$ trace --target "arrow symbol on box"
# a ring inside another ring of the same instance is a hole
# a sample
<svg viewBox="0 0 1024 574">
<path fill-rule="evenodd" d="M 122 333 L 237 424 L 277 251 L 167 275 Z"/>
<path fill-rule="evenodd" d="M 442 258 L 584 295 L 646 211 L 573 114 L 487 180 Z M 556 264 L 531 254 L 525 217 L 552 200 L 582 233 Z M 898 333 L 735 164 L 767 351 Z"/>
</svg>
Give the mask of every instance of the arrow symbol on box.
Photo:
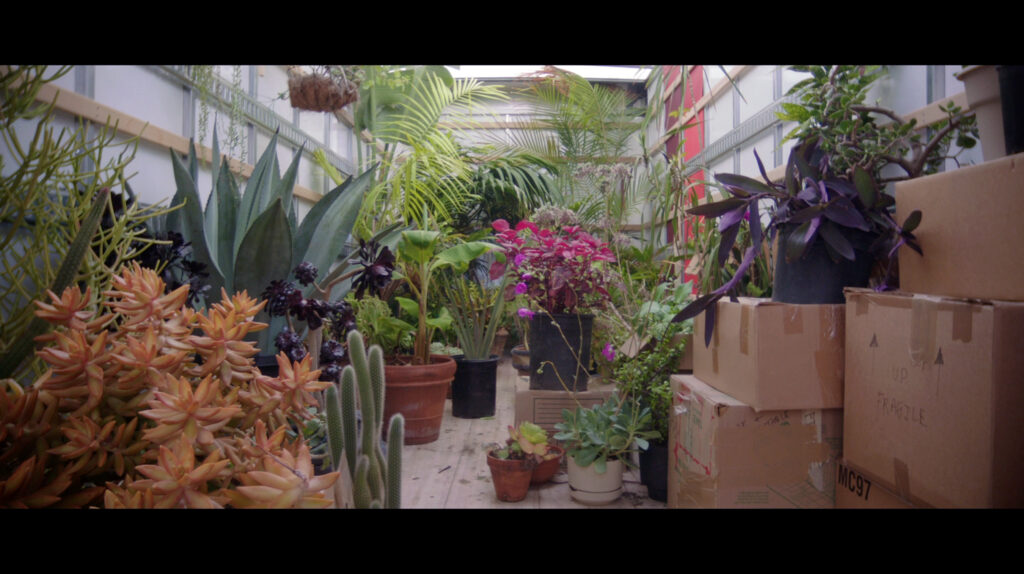
<svg viewBox="0 0 1024 574">
<path fill-rule="evenodd" d="M 941 368 L 944 363 L 941 346 L 939 347 L 937 355 L 934 364 L 938 365 L 937 374 L 936 393 L 936 397 L 939 393 L 939 388 L 941 381 Z"/>
<path fill-rule="evenodd" d="M 877 334 L 873 333 L 872 338 L 869 344 L 869 346 L 872 350 L 871 372 L 871 376 L 874 377 L 875 359 L 875 353 L 873 349 L 877 348 L 879 345 L 877 339 Z"/>
</svg>

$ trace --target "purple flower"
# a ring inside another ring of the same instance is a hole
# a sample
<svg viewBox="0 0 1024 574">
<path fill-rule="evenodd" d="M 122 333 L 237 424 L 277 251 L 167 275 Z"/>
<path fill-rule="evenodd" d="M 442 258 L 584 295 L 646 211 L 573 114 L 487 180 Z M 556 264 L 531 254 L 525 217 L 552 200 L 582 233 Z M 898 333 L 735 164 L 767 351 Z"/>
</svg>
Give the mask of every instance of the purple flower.
<svg viewBox="0 0 1024 574">
<path fill-rule="evenodd" d="M 518 314 L 521 318 L 525 318 L 531 321 L 535 314 L 536 313 L 527 308 L 521 308 L 518 310 Z"/>
<path fill-rule="evenodd" d="M 610 362 L 614 362 L 615 358 L 615 349 L 611 343 L 607 343 L 604 347 L 602 351 L 602 355 Z"/>
<path fill-rule="evenodd" d="M 528 291 L 528 287 L 526 283 L 525 282 L 521 282 L 516 285 L 515 289 L 515 293 L 518 295 L 524 294 Z"/>
<path fill-rule="evenodd" d="M 514 265 L 517 266 L 523 265 L 522 264 L 525 259 L 525 256 L 521 253 L 515 256 L 514 261 Z"/>
<path fill-rule="evenodd" d="M 529 281 L 533 277 L 532 274 L 528 273 L 524 273 L 521 275 L 521 279 L 525 282 L 525 281 Z"/>
</svg>

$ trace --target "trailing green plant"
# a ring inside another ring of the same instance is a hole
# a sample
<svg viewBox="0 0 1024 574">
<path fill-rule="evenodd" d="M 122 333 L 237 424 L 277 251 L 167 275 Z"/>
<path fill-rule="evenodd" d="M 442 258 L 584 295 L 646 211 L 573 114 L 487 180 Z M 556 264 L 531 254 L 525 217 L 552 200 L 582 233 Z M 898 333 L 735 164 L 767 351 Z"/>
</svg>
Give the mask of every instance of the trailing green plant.
<svg viewBox="0 0 1024 574">
<path fill-rule="evenodd" d="M 495 335 L 502 321 L 505 305 L 504 291 L 508 278 L 497 288 L 486 288 L 478 282 L 461 275 L 442 283 L 442 297 L 447 300 L 447 307 L 453 319 L 452 324 L 457 335 L 460 346 L 467 360 L 489 359 Z"/>
<path fill-rule="evenodd" d="M 593 465 L 597 474 L 605 474 L 608 460 L 620 460 L 627 466 L 631 464 L 627 455 L 636 449 L 647 450 L 650 440 L 657 440 L 663 437 L 656 431 L 651 429 L 651 408 L 640 405 L 633 397 L 627 397 L 623 400 L 613 394 L 605 402 L 586 409 L 579 407 L 574 411 L 562 409 L 562 422 L 556 423 L 555 428 L 558 432 L 552 437 L 566 445 L 566 451 L 581 468 Z"/>
<path fill-rule="evenodd" d="M 227 154 L 244 164 L 247 158 L 247 140 L 244 128 L 242 106 L 243 100 L 242 65 L 232 65 L 232 76 L 229 94 L 223 94 L 217 77 L 216 66 L 210 65 L 189 65 L 189 78 L 199 91 L 199 112 L 197 128 L 200 144 L 204 143 L 206 134 L 209 129 L 211 104 L 215 107 L 227 105 L 228 126 L 226 131 L 227 137 Z M 217 127 L 215 122 L 213 131 L 216 138 Z"/>
<path fill-rule="evenodd" d="M 299 223 L 292 194 L 297 175 L 301 150 L 282 177 L 277 160 L 275 133 L 256 164 L 242 194 L 225 161 L 220 161 L 217 141 L 214 137 L 213 187 L 204 211 L 197 191 L 199 171 L 194 144 L 185 163 L 171 151 L 172 163 L 177 189 L 171 205 L 185 205 L 181 211 L 171 214 L 157 231 L 176 229 L 191 243 L 196 260 L 207 265 L 210 274 L 209 281 L 215 291 L 261 293 L 274 281 L 285 277 L 301 262 L 308 262 L 323 272 L 328 301 L 332 298 L 331 288 L 338 284 L 347 267 L 346 243 L 350 237 L 365 194 L 373 178 L 374 168 L 346 181 L 323 196 Z M 272 340 L 283 328 L 284 320 L 279 317 L 268 321 L 272 328 L 260 334 L 259 348 L 269 349 Z M 310 285 L 303 289 L 304 296 L 311 294 L 317 287 Z"/>
<path fill-rule="evenodd" d="M 679 343 L 674 340 L 676 334 L 692 332 L 692 321 L 688 324 L 670 322 L 675 313 L 663 315 L 657 325 L 663 325 L 663 330 L 654 330 L 657 334 L 634 356 L 620 355 L 614 366 L 613 377 L 620 395 L 635 397 L 640 405 L 651 409 L 651 427 L 659 433 L 662 441 L 667 440 L 672 401 L 670 386 L 670 379 L 680 359 L 687 350 L 685 342 Z"/>
<path fill-rule="evenodd" d="M 331 460 L 337 470 L 345 469 L 352 483 L 354 504 L 356 508 L 401 508 L 401 477 L 402 449 L 404 438 L 404 416 L 400 413 L 395 414 L 388 423 L 387 454 L 382 453 L 381 444 L 385 395 L 384 352 L 378 345 L 371 346 L 367 353 L 361 333 L 352 330 L 348 335 L 348 346 L 351 362 L 342 372 L 340 388 L 331 385 L 326 392 L 328 431 Z M 357 424 L 357 394 L 361 423 Z"/>
<path fill-rule="evenodd" d="M 789 132 L 784 140 L 810 141 L 817 140 L 829 163 L 829 171 L 836 176 L 852 180 L 856 170 L 863 170 L 880 184 L 909 179 L 936 172 L 946 159 L 957 157 L 947 155 L 952 142 L 964 150 L 973 147 L 979 138 L 974 114 L 965 114 L 962 109 L 951 102 L 940 108 L 947 115 L 946 119 L 934 124 L 927 136 L 920 131 L 915 119 L 905 121 L 891 109 L 864 102 L 871 87 L 887 73 L 884 66 L 839 65 L 833 66 L 812 66 L 791 66 L 791 70 L 808 73 L 812 76 L 795 84 L 786 95 L 798 95 L 800 103 L 785 103 L 778 117 L 784 121 L 798 121 L 798 126 Z M 883 175 L 882 171 L 888 164 L 900 168 L 897 175 Z"/>
<path fill-rule="evenodd" d="M 54 103 L 36 101 L 42 87 L 70 71 L 71 66 L 48 72 L 47 66 L 1 66 L 0 71 L 0 138 L 5 152 L 0 156 L 0 317 L 0 378 L 12 377 L 22 381 L 32 372 L 41 373 L 41 361 L 34 356 L 35 338 L 49 329 L 48 324 L 34 317 L 32 301 L 45 298 L 46 288 L 61 293 L 66 286 L 80 284 L 89 289 L 95 299 L 108 288 L 118 267 L 133 256 L 149 242 L 143 235 L 145 221 L 170 210 L 160 206 L 141 207 L 131 200 L 124 173 L 136 153 L 137 137 L 115 144 L 116 125 L 91 126 L 81 121 L 76 128 L 56 129 Z"/>
</svg>

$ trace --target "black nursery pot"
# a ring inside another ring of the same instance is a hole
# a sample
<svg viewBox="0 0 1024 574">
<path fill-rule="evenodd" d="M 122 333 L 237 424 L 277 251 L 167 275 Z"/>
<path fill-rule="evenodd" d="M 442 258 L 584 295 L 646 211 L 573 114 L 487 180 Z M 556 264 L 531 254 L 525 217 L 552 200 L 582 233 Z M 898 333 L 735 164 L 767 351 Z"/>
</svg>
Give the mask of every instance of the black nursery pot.
<svg viewBox="0 0 1024 574">
<path fill-rule="evenodd" d="M 254 357 L 254 362 L 256 366 L 264 376 L 271 377 L 277 377 L 279 374 L 279 366 L 277 360 L 276 355 L 265 355 L 261 354 Z"/>
<path fill-rule="evenodd" d="M 558 390 L 585 391 L 589 380 L 590 350 L 594 316 L 590 314 L 555 314 L 537 313 L 532 320 L 530 335 L 530 380 L 529 389 L 534 390 Z M 542 368 L 543 373 L 537 373 Z"/>
<path fill-rule="evenodd" d="M 641 483 L 647 486 L 649 497 L 654 500 L 667 503 L 668 461 L 668 443 L 655 443 L 651 442 L 647 450 L 639 452 L 639 462 Z"/>
<path fill-rule="evenodd" d="M 1017 65 L 1013 66 L 996 66 L 999 80 L 1006 155 L 1012 155 L 1024 151 L 1024 108 L 1022 104 L 1024 100 L 1024 65 Z"/>
<path fill-rule="evenodd" d="M 488 359 L 466 359 L 462 354 L 454 357 L 457 367 L 451 386 L 452 402 L 452 413 L 455 417 L 472 419 L 493 416 L 495 412 L 497 365 L 499 360 L 498 355 L 493 355 Z"/>
<path fill-rule="evenodd" d="M 853 245 L 856 258 L 853 262 L 842 257 L 838 262 L 832 260 L 821 237 L 817 237 L 801 259 L 787 262 L 785 255 L 786 240 L 791 232 L 795 230 L 796 226 L 783 226 L 778 233 L 779 245 L 774 274 L 772 300 L 779 302 L 795 304 L 845 304 L 844 287 L 867 287 L 875 259 L 867 250 L 872 238 L 868 233 L 841 227 L 843 234 Z"/>
</svg>

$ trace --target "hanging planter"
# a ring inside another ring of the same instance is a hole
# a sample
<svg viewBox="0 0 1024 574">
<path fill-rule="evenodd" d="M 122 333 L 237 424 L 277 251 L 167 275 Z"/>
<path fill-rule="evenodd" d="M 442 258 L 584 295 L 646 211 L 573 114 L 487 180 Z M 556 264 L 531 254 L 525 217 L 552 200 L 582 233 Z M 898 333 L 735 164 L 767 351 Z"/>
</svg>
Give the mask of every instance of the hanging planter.
<svg viewBox="0 0 1024 574">
<path fill-rule="evenodd" d="M 313 73 L 303 73 L 296 66 L 288 70 L 288 82 L 289 94 L 292 107 L 307 111 L 324 112 L 335 112 L 359 99 L 359 85 L 353 78 L 353 70 L 346 66 L 313 66 Z"/>
</svg>

